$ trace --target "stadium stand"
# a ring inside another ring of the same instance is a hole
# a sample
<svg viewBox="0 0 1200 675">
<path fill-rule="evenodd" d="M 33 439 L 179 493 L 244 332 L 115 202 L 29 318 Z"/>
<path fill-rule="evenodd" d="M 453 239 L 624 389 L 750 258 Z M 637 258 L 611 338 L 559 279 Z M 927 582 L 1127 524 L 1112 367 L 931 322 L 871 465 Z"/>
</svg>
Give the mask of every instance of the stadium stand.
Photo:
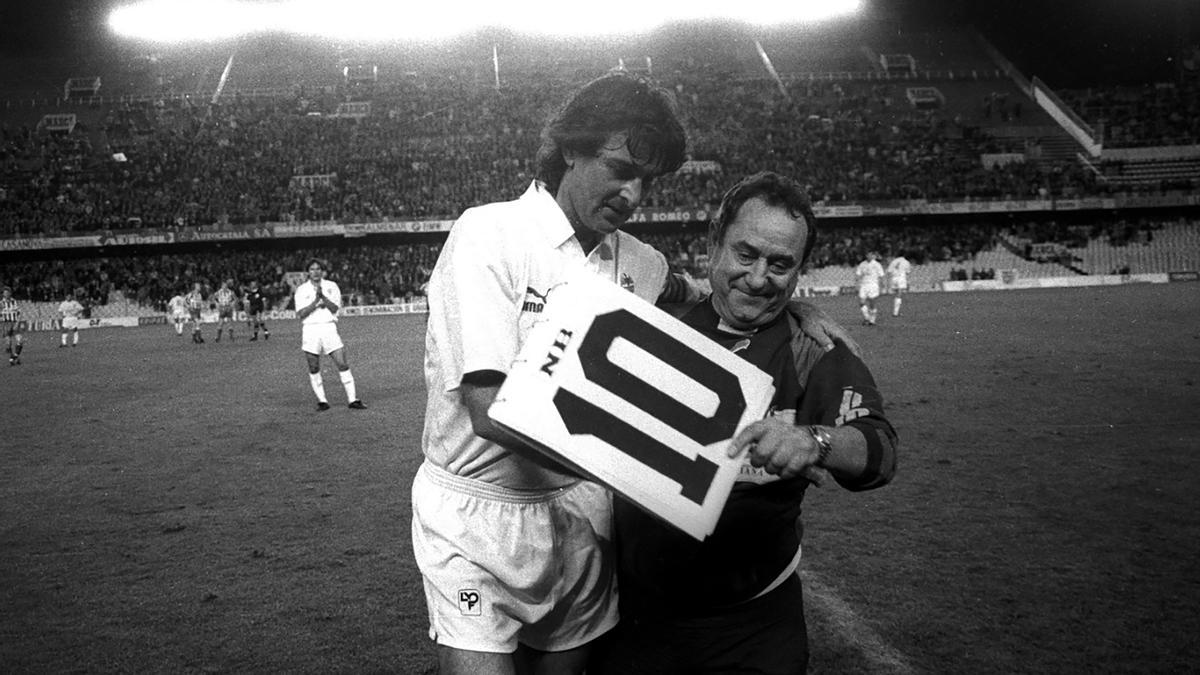
<svg viewBox="0 0 1200 675">
<path fill-rule="evenodd" d="M 867 249 L 905 253 L 915 264 L 913 287 L 922 290 L 954 276 L 1006 270 L 1033 277 L 1196 269 L 1196 186 L 1200 185 L 1196 77 L 1182 73 L 1178 82 L 1057 92 L 1017 72 L 986 40 L 968 29 L 897 30 L 890 23 L 862 21 L 807 31 L 690 25 L 621 40 L 528 41 L 511 34 L 478 35 L 441 45 L 372 48 L 318 45 L 299 38 L 257 40 L 157 51 L 109 44 L 91 60 L 44 58 L 35 63 L 0 61 L 0 278 L 22 299 L 48 303 L 66 288 L 81 289 L 96 311 L 155 312 L 179 284 L 255 278 L 285 299 L 283 276 L 315 250 L 340 262 L 340 281 L 355 299 L 406 298 L 417 292 L 448 222 L 469 205 L 515 196 L 531 178 L 541 122 L 568 87 L 615 66 L 650 73 L 675 91 L 691 135 L 691 159 L 678 174 L 660 181 L 644 206 L 675 230 L 639 229 L 678 269 L 700 276 L 704 262 L 703 220 L 734 176 L 770 168 L 805 179 L 828 228 L 805 281 L 814 285 L 850 286 L 849 271 Z M 351 240 L 332 233 L 329 225 L 428 221 L 436 223 L 428 232 Z M 266 246 L 216 249 L 224 236 L 269 241 Z M 1158 224 L 1133 227 L 1134 237 L 1123 233 L 1137 219 Z M 127 235 L 138 245 L 112 245 Z"/>
</svg>

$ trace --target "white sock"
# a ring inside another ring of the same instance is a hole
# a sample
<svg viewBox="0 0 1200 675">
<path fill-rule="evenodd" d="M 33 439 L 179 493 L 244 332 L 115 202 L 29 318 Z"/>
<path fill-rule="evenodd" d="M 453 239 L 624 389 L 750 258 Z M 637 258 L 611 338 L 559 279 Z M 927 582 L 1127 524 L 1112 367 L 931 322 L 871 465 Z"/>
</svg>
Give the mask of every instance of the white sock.
<svg viewBox="0 0 1200 675">
<path fill-rule="evenodd" d="M 327 400 L 324 389 L 323 380 L 320 372 L 316 373 L 310 373 L 310 384 L 319 402 L 327 402 Z"/>
<path fill-rule="evenodd" d="M 899 316 L 902 302 L 902 298 L 899 297 L 894 298 L 893 313 L 894 316 Z"/>
<path fill-rule="evenodd" d="M 61 337 L 61 344 L 65 346 L 67 343 L 67 334 L 62 332 Z"/>
<path fill-rule="evenodd" d="M 77 330 L 72 333 L 72 338 L 73 344 L 78 344 L 79 340 L 78 334 Z"/>
<path fill-rule="evenodd" d="M 339 372 L 339 376 L 344 387 L 349 401 L 352 402 L 357 400 L 355 382 L 354 378 L 351 371 L 349 369 Z"/>
<path fill-rule="evenodd" d="M 870 311 L 867 305 L 860 305 L 860 309 L 863 316 L 864 320 L 870 320 Z"/>
</svg>

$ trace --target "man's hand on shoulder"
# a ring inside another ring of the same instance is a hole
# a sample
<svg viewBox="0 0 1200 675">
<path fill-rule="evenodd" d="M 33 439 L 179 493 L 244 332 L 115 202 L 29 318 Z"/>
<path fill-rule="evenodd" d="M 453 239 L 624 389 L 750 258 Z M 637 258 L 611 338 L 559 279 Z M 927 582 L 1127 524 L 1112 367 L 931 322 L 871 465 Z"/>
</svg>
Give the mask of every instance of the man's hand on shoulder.
<svg viewBox="0 0 1200 675">
<path fill-rule="evenodd" d="M 787 310 L 796 319 L 804 333 L 815 340 L 827 351 L 833 350 L 836 342 L 841 342 L 856 356 L 862 357 L 861 348 L 845 329 L 830 318 L 824 311 L 809 303 L 796 300 L 790 300 L 787 305 Z"/>
</svg>

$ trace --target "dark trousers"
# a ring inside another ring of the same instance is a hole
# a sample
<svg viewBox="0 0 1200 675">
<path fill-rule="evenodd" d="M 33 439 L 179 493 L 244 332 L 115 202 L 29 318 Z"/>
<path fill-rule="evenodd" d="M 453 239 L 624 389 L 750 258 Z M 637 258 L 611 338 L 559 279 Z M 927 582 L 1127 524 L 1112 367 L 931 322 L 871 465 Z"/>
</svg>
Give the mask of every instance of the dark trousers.
<svg viewBox="0 0 1200 675">
<path fill-rule="evenodd" d="M 597 642 L 587 672 L 591 675 L 678 675 L 723 674 L 797 675 L 807 671 L 808 645 L 801 584 L 798 576 L 793 575 L 778 588 L 764 596 L 736 606 L 686 615 L 626 614 L 627 603 L 622 602 L 622 617 L 619 626 Z"/>
</svg>

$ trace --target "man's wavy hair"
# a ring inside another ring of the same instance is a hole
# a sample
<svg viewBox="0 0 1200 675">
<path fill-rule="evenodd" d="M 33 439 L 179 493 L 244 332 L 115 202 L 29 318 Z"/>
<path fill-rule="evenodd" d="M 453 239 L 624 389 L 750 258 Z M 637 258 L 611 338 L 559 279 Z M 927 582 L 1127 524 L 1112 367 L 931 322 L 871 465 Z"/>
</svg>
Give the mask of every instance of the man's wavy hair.
<svg viewBox="0 0 1200 675">
<path fill-rule="evenodd" d="M 710 223 L 709 232 L 709 250 L 711 255 L 723 241 L 728 228 L 746 201 L 756 197 L 761 198 L 768 206 L 785 208 L 793 218 L 803 218 L 808 230 L 805 245 L 800 262 L 804 264 L 808 259 L 815 245 L 817 236 L 817 221 L 805 188 L 793 179 L 771 171 L 762 171 L 744 178 L 728 190 L 724 195 L 716 213 Z"/>
<path fill-rule="evenodd" d="M 673 95 L 647 78 L 622 71 L 613 71 L 590 82 L 574 93 L 543 129 L 536 159 L 538 177 L 552 193 L 556 193 L 567 168 L 563 153 L 567 149 L 584 156 L 594 156 L 613 133 L 627 132 L 628 148 L 635 161 L 651 167 L 655 176 L 672 173 L 680 167 L 685 159 L 686 137 Z"/>
</svg>

